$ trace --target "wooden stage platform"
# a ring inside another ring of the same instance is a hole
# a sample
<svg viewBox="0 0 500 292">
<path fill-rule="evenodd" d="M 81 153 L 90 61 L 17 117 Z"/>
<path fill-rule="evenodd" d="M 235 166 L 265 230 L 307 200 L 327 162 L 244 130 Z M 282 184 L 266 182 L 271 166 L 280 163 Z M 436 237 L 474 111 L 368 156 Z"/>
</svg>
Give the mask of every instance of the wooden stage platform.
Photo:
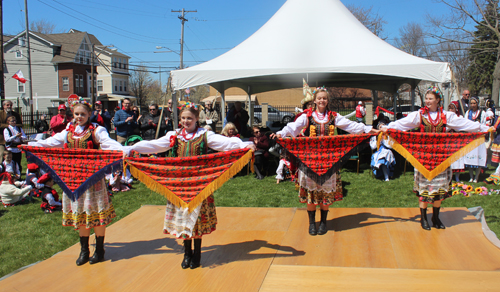
<svg viewBox="0 0 500 292">
<path fill-rule="evenodd" d="M 182 242 L 162 234 L 164 206 L 145 206 L 108 228 L 106 239 L 106 261 L 95 265 L 76 266 L 75 261 L 79 253 L 79 244 L 74 246 L 5 279 L 0 282 L 0 291 L 347 291 L 500 291 L 500 249 L 491 244 L 482 233 L 481 224 L 464 208 L 443 208 L 441 218 L 448 229 L 425 231 L 420 228 L 418 208 L 331 208 L 328 219 L 328 234 L 321 236 L 308 236 L 307 231 L 308 222 L 306 210 L 291 208 L 217 208 L 219 223 L 215 232 L 203 238 L 201 268 L 182 270 L 180 266 L 183 257 Z"/>
</svg>

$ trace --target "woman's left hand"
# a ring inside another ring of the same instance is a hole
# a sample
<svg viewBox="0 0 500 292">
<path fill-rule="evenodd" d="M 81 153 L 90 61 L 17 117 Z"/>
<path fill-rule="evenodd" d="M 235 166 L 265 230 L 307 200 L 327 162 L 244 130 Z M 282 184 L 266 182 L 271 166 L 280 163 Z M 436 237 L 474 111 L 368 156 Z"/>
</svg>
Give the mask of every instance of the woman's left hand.
<svg viewBox="0 0 500 292">
<path fill-rule="evenodd" d="M 369 133 L 372 134 L 377 134 L 381 132 L 382 131 L 378 130 L 372 128 Z"/>
<path fill-rule="evenodd" d="M 488 131 L 491 132 L 496 132 L 496 128 L 494 127 L 490 127 Z"/>
</svg>

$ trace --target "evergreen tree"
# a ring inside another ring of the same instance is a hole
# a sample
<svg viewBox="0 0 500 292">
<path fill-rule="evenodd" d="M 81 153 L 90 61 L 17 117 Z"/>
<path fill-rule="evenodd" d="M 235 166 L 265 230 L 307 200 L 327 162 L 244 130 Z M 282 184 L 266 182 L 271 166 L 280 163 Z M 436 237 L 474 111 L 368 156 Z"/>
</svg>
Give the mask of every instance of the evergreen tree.
<svg viewBox="0 0 500 292">
<path fill-rule="evenodd" d="M 480 24 L 476 25 L 476 30 L 474 33 L 474 43 L 469 50 L 469 54 L 470 64 L 467 71 L 467 75 L 469 82 L 469 89 L 472 95 L 477 95 L 480 93 L 491 94 L 493 82 L 493 75 L 498 58 L 498 36 L 490 29 L 486 27 L 486 22 L 484 19 Z M 488 19 L 489 23 L 495 23 L 500 17 L 497 1 L 489 1 L 486 7 L 485 16 Z"/>
</svg>

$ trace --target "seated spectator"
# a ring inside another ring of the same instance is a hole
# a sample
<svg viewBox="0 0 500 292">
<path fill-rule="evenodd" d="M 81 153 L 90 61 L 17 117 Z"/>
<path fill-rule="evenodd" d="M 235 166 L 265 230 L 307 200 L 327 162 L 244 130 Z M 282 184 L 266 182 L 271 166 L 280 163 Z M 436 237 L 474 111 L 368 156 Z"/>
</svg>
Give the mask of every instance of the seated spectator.
<svg viewBox="0 0 500 292">
<path fill-rule="evenodd" d="M 14 161 L 13 161 L 12 157 L 13 157 L 11 152 L 7 150 L 3 152 L 3 157 L 4 161 L 2 162 L 3 168 L 4 170 L 12 176 L 14 180 L 19 180 L 21 176 L 20 168 L 19 164 Z"/>
<path fill-rule="evenodd" d="M 269 140 L 267 136 L 263 134 L 258 126 L 253 126 L 253 135 L 255 136 L 250 138 L 250 141 L 254 142 L 257 149 L 254 153 L 255 158 L 254 165 L 254 169 L 256 174 L 256 178 L 260 180 L 264 178 L 262 174 L 264 167 L 265 162 L 269 155 L 268 148 L 269 150 Z"/>
<path fill-rule="evenodd" d="M 38 164 L 30 163 L 27 167 L 28 169 L 25 182 L 24 185 L 27 186 L 31 186 L 32 188 L 32 192 L 31 190 L 30 196 L 35 197 L 41 197 L 42 193 L 42 189 L 44 188 L 44 184 L 39 182 L 39 176 L 40 176 Z"/>
<path fill-rule="evenodd" d="M 109 186 L 111 187 L 111 191 L 114 192 L 122 192 L 129 191 L 130 187 L 129 182 L 126 176 L 122 176 L 122 171 L 120 170 L 116 170 L 109 178 Z"/>
<path fill-rule="evenodd" d="M 32 188 L 31 186 L 27 186 L 21 189 L 20 189 L 14 185 L 14 181 L 10 173 L 3 171 L 3 166 L 0 168 L 2 172 L 0 175 L 0 183 L 1 181 L 0 190 L 0 195 L 3 205 L 6 207 L 30 202 L 32 199 L 29 195 Z"/>
<path fill-rule="evenodd" d="M 384 177 L 385 181 L 389 181 L 389 177 L 393 175 L 394 168 L 396 164 L 395 159 L 390 147 L 387 139 L 381 140 L 380 148 L 372 155 L 371 162 L 371 166 L 374 174 L 376 178 L 380 178 Z M 377 148 L 377 136 L 375 136 L 370 139 L 370 146 L 373 150 Z M 382 119 L 377 126 L 377 130 L 389 123 L 389 120 Z"/>
<path fill-rule="evenodd" d="M 62 204 L 58 194 L 53 188 L 54 182 L 48 173 L 46 173 L 39 178 L 39 183 L 45 186 L 41 189 L 42 197 L 42 202 L 40 206 L 42 210 L 46 213 L 52 213 L 55 211 L 62 211 Z"/>
<path fill-rule="evenodd" d="M 280 159 L 278 167 L 276 171 L 277 174 L 275 178 L 277 179 L 277 183 L 278 185 L 281 180 L 288 180 L 295 181 L 296 168 L 293 165 L 287 158 L 284 154 L 280 155 Z"/>
<path fill-rule="evenodd" d="M 226 124 L 221 132 L 221 135 L 228 137 L 236 137 L 240 138 L 240 136 L 236 127 L 233 123 L 230 122 Z"/>
</svg>

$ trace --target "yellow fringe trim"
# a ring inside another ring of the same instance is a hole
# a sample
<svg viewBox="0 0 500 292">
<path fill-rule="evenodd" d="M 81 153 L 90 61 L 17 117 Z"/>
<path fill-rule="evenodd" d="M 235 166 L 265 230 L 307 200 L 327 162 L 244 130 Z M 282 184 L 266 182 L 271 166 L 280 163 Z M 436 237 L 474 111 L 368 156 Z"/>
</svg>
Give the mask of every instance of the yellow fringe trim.
<svg viewBox="0 0 500 292">
<path fill-rule="evenodd" d="M 124 162 L 130 167 L 130 171 L 133 176 L 146 185 L 149 189 L 162 195 L 173 204 L 178 207 L 189 208 L 189 212 L 191 212 L 216 190 L 232 177 L 237 174 L 240 170 L 252 160 L 253 156 L 253 151 L 250 150 L 239 159 L 231 165 L 232 166 L 228 169 L 203 189 L 189 204 L 180 199 L 176 194 L 166 187 L 157 182 L 149 176 L 135 167 L 127 160 Z M 253 163 L 251 168 L 253 171 Z"/>
<path fill-rule="evenodd" d="M 449 157 L 439 165 L 431 171 L 427 170 L 423 165 L 400 144 L 396 140 L 389 136 L 389 138 L 392 144 L 392 148 L 399 153 L 423 175 L 426 179 L 430 181 L 446 169 L 451 166 L 451 164 L 485 142 L 484 135 L 472 141 Z"/>
</svg>

